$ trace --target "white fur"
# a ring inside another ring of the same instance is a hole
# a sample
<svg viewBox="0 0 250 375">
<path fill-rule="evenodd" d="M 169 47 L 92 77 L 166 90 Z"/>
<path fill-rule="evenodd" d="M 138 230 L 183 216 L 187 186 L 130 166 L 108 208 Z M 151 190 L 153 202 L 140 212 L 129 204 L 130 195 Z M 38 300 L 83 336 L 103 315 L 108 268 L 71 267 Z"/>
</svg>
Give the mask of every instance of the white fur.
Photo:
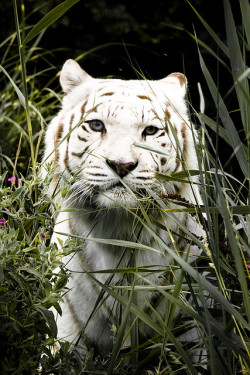
<svg viewBox="0 0 250 375">
<path fill-rule="evenodd" d="M 185 169 L 197 169 L 197 160 L 193 140 L 193 130 L 188 118 L 185 100 L 186 80 L 183 75 L 175 74 L 158 81 L 123 81 L 114 79 L 101 80 L 92 78 L 80 68 L 76 62 L 69 60 L 64 65 L 60 79 L 63 90 L 67 94 L 63 100 L 62 109 L 48 127 L 45 140 L 45 161 L 56 161 L 57 172 L 52 191 L 56 186 L 59 176 L 70 178 L 77 173 L 75 180 L 64 202 L 65 211 L 58 214 L 53 241 L 60 237 L 63 241 L 67 238 L 55 232 L 60 232 L 90 238 L 85 243 L 80 253 L 72 254 L 62 260 L 72 273 L 68 286 L 67 302 L 61 304 L 63 315 L 58 317 L 59 338 L 75 342 L 93 310 L 100 289 L 84 271 L 114 269 L 128 266 L 131 254 L 130 248 L 120 260 L 124 248 L 95 242 L 90 239 L 116 239 L 143 243 L 160 252 L 136 250 L 136 266 L 159 266 L 159 272 L 146 276 L 151 283 L 159 284 L 161 269 L 170 265 L 172 260 L 162 246 L 155 241 L 145 226 L 140 233 L 138 221 L 133 214 L 138 204 L 138 189 L 150 189 L 156 194 L 166 194 L 175 193 L 177 186 L 182 197 L 193 203 L 201 202 L 197 184 L 185 184 L 161 183 L 155 179 L 155 172 L 158 164 L 158 172 L 168 174 Z M 85 328 L 83 338 L 87 337 L 104 353 L 111 349 L 112 344 L 110 324 L 117 324 L 119 310 L 113 298 L 108 297 L 104 305 L 113 313 L 110 317 L 104 306 L 98 309 Z M 123 178 L 117 176 L 107 163 L 107 159 L 122 163 L 138 163 L 137 167 Z M 182 213 L 175 213 L 178 220 L 185 222 L 189 230 L 199 236 L 204 234 L 194 219 Z M 87 132 L 79 124 L 82 119 L 81 109 L 86 101 L 83 117 L 85 121 L 100 120 L 105 124 L 106 134 L 90 130 L 88 122 L 83 122 Z M 171 116 L 169 120 L 177 133 L 179 145 L 177 145 L 169 124 L 169 132 L 158 138 L 165 126 L 165 109 Z M 163 222 L 160 214 L 155 213 L 155 219 L 168 227 L 170 231 L 179 232 L 178 225 L 166 215 Z M 138 305 L 143 309 L 152 298 L 152 293 L 138 293 Z M 160 230 L 153 226 L 152 230 L 158 230 L 158 236 L 169 246 L 173 247 L 168 231 Z M 141 134 L 148 125 L 160 128 L 157 133 L 144 139 Z M 109 275 L 105 273 L 93 275 L 104 284 Z M 153 334 L 143 324 L 140 329 L 142 336 Z M 152 152 L 134 145 L 135 142 L 163 153 Z M 111 282 L 112 286 L 117 283 L 123 275 L 116 273 Z M 199 253 L 199 249 L 192 247 L 190 261 Z M 159 313 L 163 316 L 165 309 L 165 301 L 158 306 Z M 80 157 L 71 153 L 80 154 L 87 144 L 89 149 Z M 123 187 L 114 187 L 120 180 L 124 183 Z M 183 151 L 184 160 L 177 162 L 182 156 L 178 148 Z M 69 139 L 59 143 L 71 131 Z M 121 283 L 126 286 L 125 278 Z M 61 125 L 61 134 L 57 131 Z M 93 177 L 99 181 L 92 182 Z M 198 182 L 194 176 L 193 182 Z M 173 237 L 178 242 L 178 236 Z M 85 142 L 78 138 L 85 138 Z"/>
</svg>

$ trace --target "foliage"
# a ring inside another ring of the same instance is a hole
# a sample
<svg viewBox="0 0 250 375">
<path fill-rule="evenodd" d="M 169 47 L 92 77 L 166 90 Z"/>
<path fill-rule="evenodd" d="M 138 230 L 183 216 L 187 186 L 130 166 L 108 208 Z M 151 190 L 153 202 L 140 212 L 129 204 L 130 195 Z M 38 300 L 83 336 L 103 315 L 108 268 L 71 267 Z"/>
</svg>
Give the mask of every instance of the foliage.
<svg viewBox="0 0 250 375">
<path fill-rule="evenodd" d="M 246 0 L 241 0 L 242 26 L 241 34 L 235 27 L 229 1 L 225 0 L 224 4 L 227 39 L 227 44 L 222 41 L 198 13 L 197 15 L 220 50 L 220 56 L 195 36 L 190 36 L 196 41 L 201 67 L 217 112 L 215 119 L 205 115 L 202 106 L 199 114 L 190 104 L 190 113 L 200 131 L 196 144 L 199 157 L 199 170 L 168 176 L 158 175 L 159 179 L 186 180 L 190 174 L 199 174 L 204 206 L 190 206 L 182 196 L 163 196 L 153 208 L 175 220 L 173 210 L 168 210 L 168 202 L 173 201 L 178 205 L 175 209 L 198 214 L 207 236 L 206 245 L 181 226 L 186 236 L 203 250 L 200 266 L 207 272 L 206 277 L 200 275 L 194 267 L 178 257 L 177 253 L 162 243 L 163 248 L 175 259 L 177 265 L 182 271 L 176 283 L 160 288 L 155 285 L 136 285 L 137 274 L 150 271 L 136 268 L 132 257 L 130 266 L 126 270 L 116 269 L 111 272 L 126 272 L 130 286 L 112 285 L 111 280 L 102 286 L 103 292 L 114 297 L 124 308 L 124 314 L 120 325 L 114 328 L 114 348 L 109 358 L 96 358 L 92 348 L 86 358 L 82 358 L 68 342 L 58 343 L 59 348 L 56 352 L 50 351 L 57 341 L 56 312 L 60 313 L 60 302 L 66 290 L 68 274 L 65 269 L 60 269 L 61 257 L 79 249 L 79 239 L 73 237 L 67 241 L 60 255 L 56 245 L 49 242 L 53 229 L 54 217 L 60 209 L 60 203 L 55 204 L 44 194 L 54 171 L 49 168 L 47 180 L 43 187 L 38 175 L 37 162 L 43 129 L 58 110 L 61 97 L 48 87 L 56 77 L 46 83 L 48 88 L 39 87 L 39 77 L 45 77 L 55 69 L 48 61 L 49 52 L 40 50 L 38 46 L 43 28 L 51 24 L 51 17 L 44 18 L 40 24 L 29 31 L 34 38 L 32 47 L 24 46 L 25 34 L 24 22 L 20 28 L 16 11 L 16 32 L 4 41 L 1 46 L 6 49 L 1 65 L 3 86 L 1 108 L 1 125 L 2 137 L 5 141 L 0 152 L 0 256 L 0 327 L 1 345 L 0 372 L 4 374 L 21 374 L 40 373 L 68 374 L 73 367 L 76 373 L 101 374 L 198 374 L 246 374 L 250 372 L 249 356 L 250 304 L 248 285 L 250 260 L 249 237 L 250 206 L 249 197 L 250 146 L 249 109 L 250 98 L 248 85 L 249 69 L 246 64 L 246 56 L 249 49 L 249 20 L 245 16 L 250 7 Z M 165 321 L 158 316 L 152 305 L 155 321 L 136 306 L 136 292 L 142 290 L 151 290 L 161 294 L 170 305 Z M 237 107 L 228 108 L 220 94 L 218 84 L 220 77 L 212 77 L 200 50 L 201 46 L 211 54 L 220 68 L 225 70 L 232 86 L 226 96 L 233 97 Z M 198 327 L 204 340 L 198 343 L 183 343 L 177 340 L 180 333 L 189 330 L 191 325 Z M 140 344 L 136 331 L 138 319 L 155 330 L 155 338 Z M 136 219 L 150 231 L 150 224 L 154 219 L 146 208 L 151 207 L 153 199 L 141 206 L 141 213 Z M 207 369 L 190 360 L 194 351 L 201 347 L 205 348 L 209 355 Z M 229 164 L 233 161 L 235 174 L 220 159 L 226 144 Z M 143 251 L 143 245 L 116 241 L 117 246 L 132 248 Z M 129 324 L 132 347 L 125 351 L 121 347 L 126 337 Z M 47 67 L 37 72 L 35 62 L 42 59 Z M 193 305 L 186 298 L 187 292 L 193 296 Z M 18 54 L 12 52 L 16 41 L 19 47 Z M 54 19 L 59 17 L 54 8 Z M 176 315 L 177 310 L 185 313 Z M 206 299 L 212 304 L 207 306 Z"/>
</svg>

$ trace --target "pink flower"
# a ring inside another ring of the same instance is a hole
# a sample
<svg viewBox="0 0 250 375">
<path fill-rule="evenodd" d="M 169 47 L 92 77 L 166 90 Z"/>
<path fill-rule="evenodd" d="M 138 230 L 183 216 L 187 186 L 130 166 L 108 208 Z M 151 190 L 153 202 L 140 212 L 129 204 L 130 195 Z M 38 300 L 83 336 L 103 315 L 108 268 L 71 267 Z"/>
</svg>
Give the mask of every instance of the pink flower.
<svg viewBox="0 0 250 375">
<path fill-rule="evenodd" d="M 4 226 L 5 224 L 5 219 L 3 218 L 1 219 L 0 220 L 0 225 Z"/>
<path fill-rule="evenodd" d="M 44 239 L 45 238 L 45 234 L 43 233 L 41 233 L 41 235 Z"/>
<path fill-rule="evenodd" d="M 14 176 L 10 178 L 9 177 L 8 181 L 14 183 L 12 182 L 16 181 L 16 177 Z"/>
<path fill-rule="evenodd" d="M 18 179 L 18 184 L 21 184 L 22 183 L 22 179 L 20 179 L 22 178 Z"/>
</svg>

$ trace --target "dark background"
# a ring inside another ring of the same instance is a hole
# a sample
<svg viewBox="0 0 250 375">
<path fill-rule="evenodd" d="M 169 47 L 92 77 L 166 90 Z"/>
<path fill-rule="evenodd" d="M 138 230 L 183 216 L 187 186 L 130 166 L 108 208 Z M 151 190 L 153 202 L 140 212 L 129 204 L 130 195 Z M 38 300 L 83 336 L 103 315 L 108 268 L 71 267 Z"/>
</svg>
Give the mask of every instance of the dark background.
<svg viewBox="0 0 250 375">
<path fill-rule="evenodd" d="M 136 73 L 132 65 L 143 72 L 147 78 L 158 79 L 176 71 L 185 72 L 188 78 L 191 95 L 195 107 L 199 106 L 199 101 L 197 93 L 197 81 L 201 82 L 206 95 L 206 105 L 209 115 L 213 115 L 213 110 L 199 64 L 196 42 L 185 32 L 196 33 L 198 38 L 217 52 L 217 47 L 186 0 L 156 0 L 150 1 L 134 0 L 130 1 L 112 0 L 80 0 L 61 18 L 48 28 L 39 44 L 40 48 L 51 53 L 43 58 L 48 60 L 59 70 L 64 61 L 68 58 L 76 58 L 83 54 L 87 55 L 78 61 L 88 73 L 96 77 L 112 75 L 124 78 L 136 78 Z M 223 10 L 223 0 L 192 0 L 192 4 L 200 14 L 221 39 L 226 41 Z M 42 17 L 62 1 L 24 0 L 27 27 L 37 23 Z M 13 13 L 13 5 L 11 1 L 0 3 L 1 25 L 1 36 L 2 40 L 11 34 L 15 29 Z M 205 49 L 201 48 L 205 60 L 216 81 L 217 68 L 217 60 L 210 55 Z M 224 79 L 222 70 L 220 74 L 222 84 L 222 94 L 227 92 L 233 82 Z M 239 11 L 237 1 L 231 1 L 236 22 Z M 44 63 L 39 59 L 40 69 Z M 178 30 L 170 26 L 182 28 L 184 30 Z M 21 2 L 17 1 L 19 7 Z"/>
</svg>

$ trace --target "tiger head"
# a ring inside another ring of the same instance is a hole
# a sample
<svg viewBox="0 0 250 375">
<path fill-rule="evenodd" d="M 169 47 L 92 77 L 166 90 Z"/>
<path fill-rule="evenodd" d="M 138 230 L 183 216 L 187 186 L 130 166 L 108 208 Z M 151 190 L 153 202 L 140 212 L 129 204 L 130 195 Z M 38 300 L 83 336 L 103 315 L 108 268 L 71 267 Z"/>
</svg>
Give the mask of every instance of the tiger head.
<svg viewBox="0 0 250 375">
<path fill-rule="evenodd" d="M 193 140 L 193 134 L 187 114 L 185 98 L 187 82 L 185 76 L 180 73 L 173 73 L 163 79 L 156 81 L 146 80 L 95 79 L 88 75 L 74 60 L 67 60 L 63 67 L 60 78 L 60 82 L 65 95 L 62 104 L 62 109 L 47 129 L 46 140 L 45 160 L 54 162 L 57 168 L 54 183 L 63 175 L 69 178 L 75 176 L 71 191 L 71 195 L 77 200 L 83 202 L 87 200 L 100 207 L 109 207 L 124 204 L 131 206 L 136 205 L 137 199 L 152 191 L 156 193 L 173 193 L 181 189 L 181 183 L 177 182 L 160 183 L 155 177 L 156 173 L 171 174 L 185 169 L 195 169 L 197 164 Z"/>
</svg>

